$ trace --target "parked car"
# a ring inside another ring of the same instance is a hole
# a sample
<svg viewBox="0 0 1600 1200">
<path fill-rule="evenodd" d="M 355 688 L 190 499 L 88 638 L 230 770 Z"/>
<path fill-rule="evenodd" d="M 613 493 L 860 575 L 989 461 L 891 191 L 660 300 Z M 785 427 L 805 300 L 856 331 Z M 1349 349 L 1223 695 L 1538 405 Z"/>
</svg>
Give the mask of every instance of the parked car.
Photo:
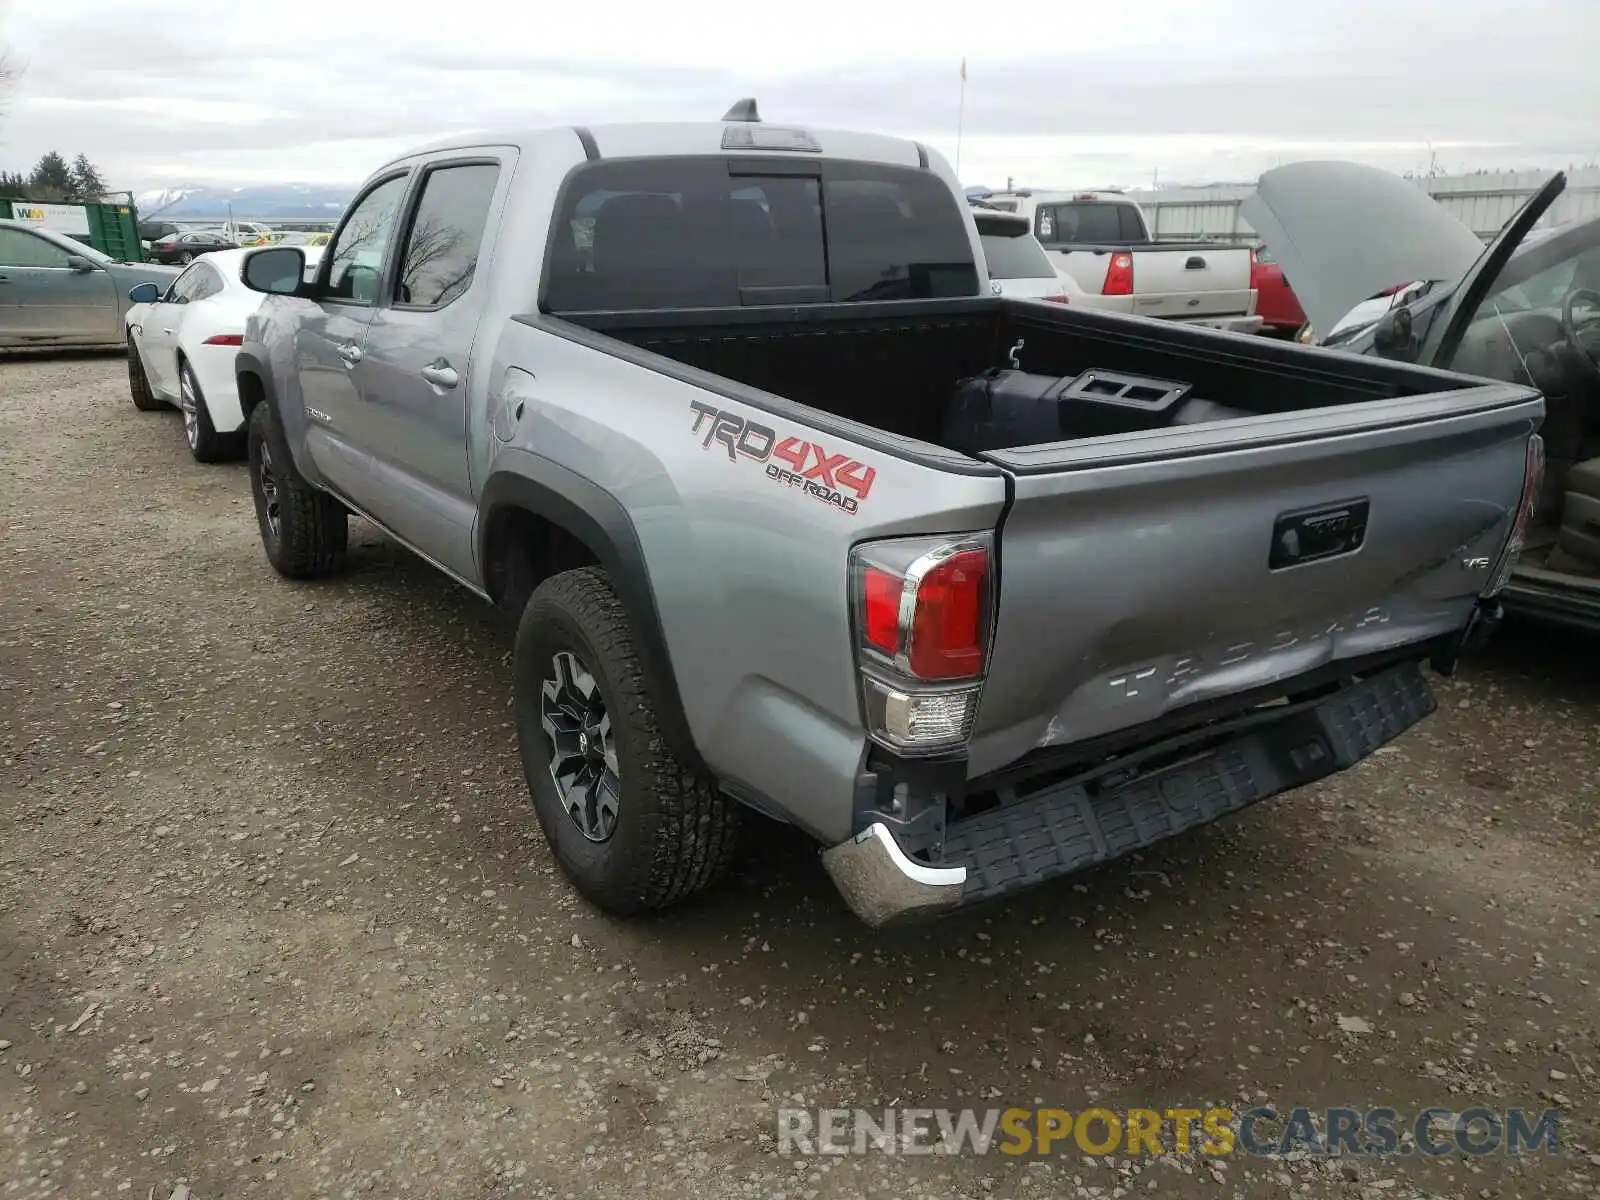
<svg viewBox="0 0 1600 1200">
<path fill-rule="evenodd" d="M 217 231 L 198 230 L 170 234 L 152 243 L 149 252 L 155 261 L 166 264 L 188 265 L 201 255 L 224 250 L 239 249 L 238 244 Z"/>
<path fill-rule="evenodd" d="M 974 206 L 974 218 L 994 294 L 1066 304 L 1070 302 L 1070 294 L 1082 292 L 1071 277 L 1057 271 L 1049 255 L 1033 236 L 1027 219 L 1018 215 L 986 208 L 980 204 Z"/>
<path fill-rule="evenodd" d="M 1251 248 L 1251 287 L 1257 294 L 1256 311 L 1263 321 L 1264 331 L 1282 336 L 1298 336 L 1307 326 L 1306 316 L 1270 248 L 1263 245 Z"/>
<path fill-rule="evenodd" d="M 1520 528 L 1542 402 L 1536 390 L 1190 326 L 992 295 L 975 220 L 947 163 L 930 148 L 892 137 L 761 124 L 749 100 L 718 123 L 561 128 L 441 142 L 387 163 L 360 188 L 310 285 L 297 247 L 249 251 L 243 279 L 269 296 L 249 321 L 237 361 L 256 513 L 267 561 L 290 579 L 330 574 L 345 564 L 348 514 L 361 513 L 469 589 L 518 616 L 513 713 L 534 810 L 562 868 L 588 898 L 619 915 L 664 906 L 705 888 L 732 860 L 745 807 L 788 821 L 823 844 L 825 865 L 852 908 L 870 923 L 999 896 L 1125 853 L 1353 764 L 1434 708 L 1421 662 L 1444 671 L 1493 624 L 1500 558 Z"/>
<path fill-rule="evenodd" d="M 1256 317 L 1256 297 L 1251 282 L 1251 259 L 1248 247 L 1214 242 L 1164 242 L 1155 239 L 1136 200 L 1115 191 L 1054 192 L 1025 189 L 984 196 L 984 203 L 1029 218 L 1038 241 L 1056 258 L 1058 267 L 1078 283 L 1087 306 L 1143 316 L 1184 320 L 1247 333 L 1259 332 L 1263 322 Z"/>
<path fill-rule="evenodd" d="M 138 222 L 137 229 L 138 238 L 147 250 L 154 242 L 166 237 L 181 233 L 183 228 L 170 221 L 152 219 Z"/>
<path fill-rule="evenodd" d="M 274 231 L 264 223 L 248 221 L 230 221 L 223 224 L 221 231 L 223 237 L 239 245 L 265 245 L 271 242 Z"/>
<path fill-rule="evenodd" d="M 325 246 L 330 236 L 325 232 L 280 231 L 271 234 L 271 244 L 288 246 L 317 247 Z"/>
<path fill-rule="evenodd" d="M 134 406 L 144 412 L 172 405 L 182 412 L 186 439 L 196 461 L 211 463 L 242 457 L 244 419 L 237 391 L 234 362 L 248 316 L 261 304 L 262 295 L 246 287 L 240 279 L 244 249 L 213 252 L 192 263 L 164 291 L 152 282 L 133 287 L 125 319 L 130 392 Z M 321 250 L 308 251 L 306 273 L 313 273 Z"/>
<path fill-rule="evenodd" d="M 1380 356 L 1540 388 L 1548 406 L 1540 437 L 1550 457 L 1535 522 L 1518 541 L 1520 556 L 1503 595 L 1506 609 L 1600 632 L 1600 220 L 1593 219 L 1550 232 L 1532 228 L 1565 187 L 1565 175 L 1557 174 L 1517 213 L 1487 249 L 1469 228 L 1410 182 L 1385 172 L 1351 163 L 1309 163 L 1286 166 L 1264 174 L 1244 209 L 1245 217 L 1272 242 L 1295 279 L 1313 324 L 1336 330 L 1326 341 L 1344 353 Z M 1350 302 L 1384 291 L 1391 295 L 1352 307 Z"/>
<path fill-rule="evenodd" d="M 164 287 L 178 272 L 171 268 L 148 264 L 124 264 L 72 238 L 26 223 L 0 218 L 0 347 L 51 346 L 119 346 L 123 339 L 123 321 L 129 289 L 148 280 Z"/>
</svg>

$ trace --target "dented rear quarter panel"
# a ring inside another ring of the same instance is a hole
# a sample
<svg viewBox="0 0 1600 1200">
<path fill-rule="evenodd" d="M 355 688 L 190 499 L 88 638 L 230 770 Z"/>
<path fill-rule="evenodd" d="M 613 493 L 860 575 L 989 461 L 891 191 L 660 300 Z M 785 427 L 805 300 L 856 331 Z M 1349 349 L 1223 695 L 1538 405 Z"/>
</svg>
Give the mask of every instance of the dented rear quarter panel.
<svg viewBox="0 0 1600 1200">
<path fill-rule="evenodd" d="M 849 604 L 848 552 L 858 541 L 885 536 L 993 529 L 1007 498 L 1004 476 L 997 468 L 956 475 L 697 387 L 527 323 L 513 322 L 499 337 L 488 420 L 490 470 L 518 470 L 522 455 L 545 458 L 587 478 L 622 503 L 637 533 L 689 728 L 711 771 L 776 803 L 818 838 L 837 842 L 850 835 L 855 781 L 867 743 L 860 708 Z M 807 470 L 826 459 L 839 486 L 820 497 L 793 481 L 791 465 L 769 451 L 787 439 L 808 445 Z M 872 472 L 864 493 L 840 482 L 840 475 L 862 480 Z"/>
</svg>

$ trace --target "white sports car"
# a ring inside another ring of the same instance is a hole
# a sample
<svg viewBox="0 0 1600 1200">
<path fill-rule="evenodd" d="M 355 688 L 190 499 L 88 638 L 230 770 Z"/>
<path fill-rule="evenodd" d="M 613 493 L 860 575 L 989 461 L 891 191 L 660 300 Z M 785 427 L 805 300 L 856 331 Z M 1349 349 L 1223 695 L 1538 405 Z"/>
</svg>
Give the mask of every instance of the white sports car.
<svg viewBox="0 0 1600 1200">
<path fill-rule="evenodd" d="M 172 404 L 182 412 L 187 441 L 195 458 L 201 462 L 218 462 L 241 457 L 244 449 L 244 418 L 236 387 L 234 364 L 247 319 L 260 305 L 263 296 L 244 287 L 239 276 L 246 249 L 215 252 L 194 261 L 162 294 L 154 284 L 143 284 L 129 292 L 134 303 L 126 315 L 130 393 L 135 407 L 145 412 Z M 308 279 L 321 258 L 321 247 L 306 249 Z"/>
</svg>

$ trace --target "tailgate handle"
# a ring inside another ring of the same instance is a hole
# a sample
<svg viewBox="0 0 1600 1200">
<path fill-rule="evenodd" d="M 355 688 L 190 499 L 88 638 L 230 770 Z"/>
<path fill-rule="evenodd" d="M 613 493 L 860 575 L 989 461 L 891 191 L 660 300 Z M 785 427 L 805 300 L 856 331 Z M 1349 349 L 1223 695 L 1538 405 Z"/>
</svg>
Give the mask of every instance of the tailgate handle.
<svg viewBox="0 0 1600 1200">
<path fill-rule="evenodd" d="M 1185 265 L 1185 270 L 1197 270 L 1206 269 L 1207 265 L 1206 260 L 1201 256 L 1196 255 L 1188 258 Z"/>
<path fill-rule="evenodd" d="M 1371 499 L 1360 497 L 1311 509 L 1303 509 L 1279 514 L 1274 523 L 1268 565 L 1274 571 L 1352 553 L 1362 548 L 1367 531 Z"/>
</svg>

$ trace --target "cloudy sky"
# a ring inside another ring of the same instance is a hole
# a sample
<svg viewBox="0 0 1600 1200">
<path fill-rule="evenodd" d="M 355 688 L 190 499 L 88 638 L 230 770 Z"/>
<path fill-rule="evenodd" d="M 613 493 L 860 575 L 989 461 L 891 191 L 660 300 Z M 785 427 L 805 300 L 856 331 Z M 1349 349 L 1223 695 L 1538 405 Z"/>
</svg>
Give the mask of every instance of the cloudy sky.
<svg viewBox="0 0 1600 1200">
<path fill-rule="evenodd" d="M 717 118 L 736 97 L 755 94 L 768 121 L 867 128 L 920 138 L 956 159 L 961 58 L 969 63 L 959 172 L 967 183 L 1127 186 L 1162 180 L 1247 179 L 1274 163 L 1309 157 L 1353 157 L 1398 170 L 1426 168 L 1431 148 L 1442 168 L 1558 166 L 1600 158 L 1600 0 L 1060 0 L 1052 5 L 951 3 L 947 0 L 807 0 L 795 5 L 698 0 L 555 3 L 551 0 L 452 0 L 413 5 L 379 0 L 138 0 L 0 0 L 0 36 L 23 69 L 0 123 L 0 166 L 23 170 L 48 149 L 89 154 L 114 186 L 138 189 L 187 183 L 356 182 L 390 153 L 455 130 L 611 120 Z"/>
</svg>

